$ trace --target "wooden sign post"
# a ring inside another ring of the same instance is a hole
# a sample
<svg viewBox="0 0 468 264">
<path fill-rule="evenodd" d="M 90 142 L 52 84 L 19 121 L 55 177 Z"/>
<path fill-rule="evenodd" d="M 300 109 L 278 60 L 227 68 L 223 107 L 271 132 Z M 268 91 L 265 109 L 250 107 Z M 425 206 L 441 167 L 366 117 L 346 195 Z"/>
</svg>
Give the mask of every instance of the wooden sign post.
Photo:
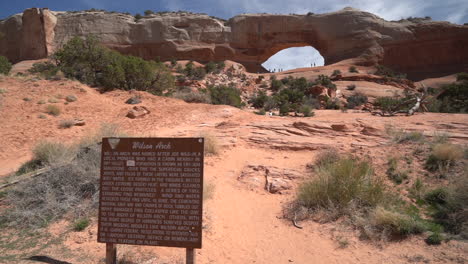
<svg viewBox="0 0 468 264">
<path fill-rule="evenodd" d="M 194 248 L 201 248 L 202 242 L 203 182 L 204 138 L 103 138 L 102 145 L 99 212 L 98 229 L 98 242 L 106 243 L 106 264 L 115 264 L 117 252 L 116 245 L 121 244 L 163 246 L 186 248 L 187 263 L 195 263 Z"/>
</svg>

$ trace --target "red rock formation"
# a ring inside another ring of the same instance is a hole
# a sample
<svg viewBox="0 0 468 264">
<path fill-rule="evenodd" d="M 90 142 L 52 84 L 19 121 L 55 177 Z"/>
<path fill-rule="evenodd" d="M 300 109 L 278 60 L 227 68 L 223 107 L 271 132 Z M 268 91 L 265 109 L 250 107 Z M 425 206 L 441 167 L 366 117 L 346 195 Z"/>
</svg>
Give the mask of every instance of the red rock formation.
<svg viewBox="0 0 468 264">
<path fill-rule="evenodd" d="M 0 40 L 0 54 L 5 55 L 14 62 L 27 59 L 34 59 L 47 56 L 74 36 L 82 36 L 94 34 L 100 37 L 102 43 L 123 53 L 140 56 L 146 59 L 154 59 L 158 57 L 164 61 L 173 58 L 203 61 L 216 60 L 231 60 L 242 63 L 250 72 L 262 71 L 261 63 L 280 50 L 291 47 L 314 46 L 325 59 L 325 64 L 331 64 L 345 59 L 356 58 L 356 63 L 362 65 L 383 64 L 401 72 L 407 73 L 409 78 L 435 77 L 461 71 L 468 68 L 468 26 L 456 25 L 446 22 L 418 21 L 389 22 L 367 12 L 347 8 L 336 12 L 317 15 L 286 15 L 252 14 L 236 16 L 226 22 L 204 15 L 183 12 L 149 16 L 137 21 L 130 15 L 100 12 L 51 12 L 45 9 L 28 9 L 22 15 L 16 15 L 0 22 L 0 32 L 7 36 Z"/>
</svg>

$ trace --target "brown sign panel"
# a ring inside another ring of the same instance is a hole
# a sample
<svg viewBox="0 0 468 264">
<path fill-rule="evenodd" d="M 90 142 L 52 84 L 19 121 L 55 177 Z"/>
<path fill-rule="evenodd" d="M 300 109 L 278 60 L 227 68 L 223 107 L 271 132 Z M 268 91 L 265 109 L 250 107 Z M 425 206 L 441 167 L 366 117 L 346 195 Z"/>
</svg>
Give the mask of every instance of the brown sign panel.
<svg viewBox="0 0 468 264">
<path fill-rule="evenodd" d="M 201 248 L 202 235 L 203 173 L 204 143 L 203 138 L 104 138 L 102 145 L 98 233 L 98 242 L 121 244 L 144 245 L 195 248 Z"/>
</svg>

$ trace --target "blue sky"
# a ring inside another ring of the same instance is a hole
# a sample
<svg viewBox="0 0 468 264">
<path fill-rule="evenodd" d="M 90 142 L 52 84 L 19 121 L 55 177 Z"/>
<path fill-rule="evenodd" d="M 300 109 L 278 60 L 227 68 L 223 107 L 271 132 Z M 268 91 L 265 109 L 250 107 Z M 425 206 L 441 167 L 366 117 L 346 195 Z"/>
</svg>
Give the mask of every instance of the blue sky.
<svg viewBox="0 0 468 264">
<path fill-rule="evenodd" d="M 462 0 L 341 0 L 251 0 L 151 0 L 74 0 L 70 1 L 64 0 L 0 0 L 0 18 L 2 19 L 31 7 L 47 7 L 55 11 L 80 10 L 93 8 L 132 13 L 141 13 L 145 10 L 150 9 L 156 11 L 174 11 L 183 10 L 204 13 L 226 19 L 241 13 L 265 13 L 287 14 L 291 13 L 304 14 L 308 12 L 321 13 L 335 11 L 348 6 L 371 12 L 387 20 L 396 20 L 410 16 L 417 17 L 431 16 L 435 20 L 441 20 L 459 24 L 468 23 L 468 0 Z M 297 48 L 280 51 L 280 56 L 277 60 L 270 58 L 275 64 L 268 64 L 267 68 L 280 68 L 287 69 L 310 65 L 310 61 L 316 61 L 317 65 L 321 65 L 318 57 L 318 53 L 306 48 Z"/>
</svg>

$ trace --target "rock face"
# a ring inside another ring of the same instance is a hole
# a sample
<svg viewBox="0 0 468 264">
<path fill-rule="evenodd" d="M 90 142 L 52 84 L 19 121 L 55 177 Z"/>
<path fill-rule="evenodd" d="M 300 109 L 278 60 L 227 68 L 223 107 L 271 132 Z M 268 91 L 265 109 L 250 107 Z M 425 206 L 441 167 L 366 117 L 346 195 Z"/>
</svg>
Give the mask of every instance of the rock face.
<svg viewBox="0 0 468 264">
<path fill-rule="evenodd" d="M 291 47 L 312 46 L 318 50 L 324 58 L 327 65 L 346 59 L 356 58 L 356 64 L 367 65 L 379 63 L 408 74 L 409 78 L 416 79 L 440 76 L 462 71 L 468 68 L 468 26 L 457 25 L 446 22 L 418 21 L 389 22 L 369 13 L 349 8 L 337 12 L 314 15 L 287 15 L 249 14 L 236 16 L 225 22 L 206 15 L 182 12 L 151 15 L 137 21 L 130 15 L 105 12 L 53 12 L 46 9 L 33 8 L 0 22 L 0 33 L 5 36 L 0 39 L 0 54 L 6 56 L 14 62 L 29 59 L 43 58 L 51 54 L 74 36 L 97 35 L 105 45 L 126 54 L 136 55 L 148 59 L 157 59 L 168 60 L 172 58 L 202 61 L 232 60 L 241 63 L 251 72 L 262 71 L 261 63 L 280 50 Z"/>
</svg>

